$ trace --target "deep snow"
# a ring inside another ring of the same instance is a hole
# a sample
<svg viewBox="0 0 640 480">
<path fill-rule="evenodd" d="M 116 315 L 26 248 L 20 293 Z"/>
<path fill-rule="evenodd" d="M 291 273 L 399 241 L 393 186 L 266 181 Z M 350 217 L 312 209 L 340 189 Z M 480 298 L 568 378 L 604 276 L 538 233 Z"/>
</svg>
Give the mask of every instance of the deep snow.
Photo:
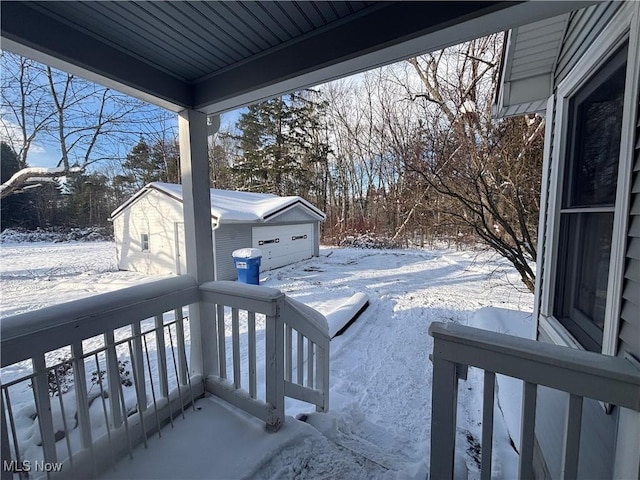
<svg viewBox="0 0 640 480">
<path fill-rule="evenodd" d="M 303 439 L 289 443 L 261 460 L 253 471 L 257 478 L 326 478 L 347 477 L 424 478 L 430 433 L 431 367 L 428 357 L 433 342 L 426 332 L 432 321 L 454 322 L 522 336 L 533 336 L 532 295 L 519 286 L 517 273 L 503 260 L 484 252 L 460 252 L 448 250 L 364 250 L 323 247 L 320 257 L 261 274 L 263 285 L 275 288 L 327 314 L 359 292 L 369 297 L 369 307 L 345 333 L 331 340 L 331 411 L 328 415 L 309 413 L 313 410 L 300 402 L 287 402 L 287 413 L 292 416 L 304 414 L 307 422 L 323 433 L 323 441 Z M 124 287 L 156 278 L 116 270 L 115 247 L 111 242 L 3 245 L 0 250 L 2 287 L 0 314 L 5 316 Z M 517 455 L 510 444 L 510 436 L 517 448 L 520 385 L 500 376 L 498 380 L 499 401 L 496 407 L 496 418 L 494 476 L 512 479 L 517 463 Z M 482 373 L 471 369 L 467 380 L 459 388 L 458 448 L 472 479 L 478 475 L 476 442 L 480 439 Z"/>
</svg>

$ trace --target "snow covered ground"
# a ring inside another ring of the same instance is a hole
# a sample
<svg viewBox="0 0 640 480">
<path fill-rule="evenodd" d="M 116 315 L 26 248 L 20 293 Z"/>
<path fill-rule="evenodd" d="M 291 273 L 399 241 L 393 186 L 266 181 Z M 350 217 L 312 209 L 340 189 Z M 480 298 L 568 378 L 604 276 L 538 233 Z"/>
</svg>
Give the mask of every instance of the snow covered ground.
<svg viewBox="0 0 640 480">
<path fill-rule="evenodd" d="M 370 305 L 348 330 L 331 341 L 331 411 L 328 415 L 312 413 L 309 407 L 297 402 L 287 403 L 287 414 L 300 416 L 323 433 L 324 442 L 304 440 L 289 443 L 261 462 L 254 474 L 259 478 L 425 478 L 430 430 L 431 366 L 428 358 L 433 342 L 427 331 L 431 321 L 454 322 L 522 336 L 533 336 L 531 316 L 533 297 L 520 286 L 517 273 L 503 260 L 487 253 L 444 250 L 366 250 L 323 247 L 320 257 L 261 274 L 263 285 L 276 288 L 326 314 L 357 293 L 367 294 Z M 44 244 L 40 243 L 2 245 L 0 252 L 1 297 L 0 313 L 2 317 L 124 287 L 155 278 L 117 270 L 113 242 Z M 520 385 L 499 376 L 494 447 L 494 477 L 514 478 L 518 456 L 510 443 L 518 444 L 518 433 Z M 471 479 L 479 476 L 477 463 L 481 424 L 482 375 L 471 368 L 467 381 L 461 383 L 459 394 L 458 447 Z"/>
</svg>

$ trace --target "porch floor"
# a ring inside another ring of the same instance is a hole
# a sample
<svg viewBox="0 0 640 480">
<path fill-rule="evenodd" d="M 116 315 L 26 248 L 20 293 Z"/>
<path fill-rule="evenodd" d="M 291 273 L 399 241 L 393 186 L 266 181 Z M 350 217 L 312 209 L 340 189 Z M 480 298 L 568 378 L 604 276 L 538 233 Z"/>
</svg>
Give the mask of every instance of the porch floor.
<svg viewBox="0 0 640 480">
<path fill-rule="evenodd" d="M 263 422 L 213 396 L 209 396 L 195 402 L 195 412 L 191 407 L 185 411 L 185 418 L 179 417 L 174 420 L 174 427 L 166 426 L 161 430 L 162 436 L 155 435 L 149 438 L 147 449 L 142 444 L 133 452 L 133 459 L 127 457 L 100 478 L 104 480 L 143 479 L 237 479 L 255 477 L 265 463 L 292 443 L 297 443 L 308 437 L 322 437 L 320 433 L 308 424 L 289 417 L 278 433 L 267 433 Z"/>
</svg>

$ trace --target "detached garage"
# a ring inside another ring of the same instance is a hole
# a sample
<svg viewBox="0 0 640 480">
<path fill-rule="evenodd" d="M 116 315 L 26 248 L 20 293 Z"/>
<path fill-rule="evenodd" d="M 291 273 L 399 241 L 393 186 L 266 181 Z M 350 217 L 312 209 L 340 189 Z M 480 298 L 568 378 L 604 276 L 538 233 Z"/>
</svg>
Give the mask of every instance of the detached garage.
<svg viewBox="0 0 640 480">
<path fill-rule="evenodd" d="M 213 230 L 215 280 L 233 280 L 237 278 L 236 271 L 231 254 L 236 249 L 249 247 L 262 249 L 261 271 L 276 268 L 319 255 L 320 222 L 325 220 L 325 214 L 303 198 L 296 196 L 280 197 L 276 195 L 211 189 L 211 210 Z M 147 185 L 112 213 L 111 218 L 113 223 L 119 269 L 150 274 L 181 274 L 186 272 L 186 265 L 181 185 L 155 182 Z"/>
</svg>

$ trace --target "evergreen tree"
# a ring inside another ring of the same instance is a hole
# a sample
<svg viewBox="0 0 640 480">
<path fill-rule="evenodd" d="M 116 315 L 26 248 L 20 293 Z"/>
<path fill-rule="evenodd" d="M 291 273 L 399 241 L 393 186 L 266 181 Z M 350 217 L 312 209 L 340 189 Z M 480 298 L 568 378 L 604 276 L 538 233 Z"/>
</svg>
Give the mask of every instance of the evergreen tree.
<svg viewBox="0 0 640 480">
<path fill-rule="evenodd" d="M 127 156 L 127 160 L 123 164 L 125 175 L 114 176 L 114 187 L 118 192 L 117 196 L 128 197 L 151 182 L 181 183 L 179 155 L 179 147 L 177 141 L 161 139 L 150 145 L 141 137 L 139 141 Z"/>
<path fill-rule="evenodd" d="M 150 182 L 161 180 L 162 167 L 156 163 L 156 160 L 152 154 L 152 149 L 142 137 L 139 141 L 127 156 L 127 160 L 123 163 L 123 167 L 127 173 L 128 180 L 136 190 L 140 189 Z"/>
<path fill-rule="evenodd" d="M 161 139 L 152 144 L 151 151 L 150 162 L 157 170 L 159 181 L 171 183 L 181 183 L 180 161 L 179 154 L 179 147 L 177 139 L 169 140 L 165 139 Z"/>
<path fill-rule="evenodd" d="M 104 226 L 108 224 L 108 219 L 111 212 L 118 206 L 114 201 L 114 197 L 109 186 L 107 177 L 98 173 L 94 173 L 87 175 L 81 175 L 75 176 L 69 180 L 67 186 L 70 192 L 66 197 L 65 214 L 65 223 L 78 227 L 93 226 L 99 225 Z"/>
<path fill-rule="evenodd" d="M 273 193 L 281 195 L 308 194 L 316 179 L 317 164 L 326 164 L 329 148 L 326 136 L 322 137 L 322 122 L 326 103 L 316 101 L 312 98 L 317 92 L 305 91 L 253 105 L 240 117 L 236 127 L 242 132 L 237 138 L 242 154 L 231 168 L 237 183 L 242 189 Z"/>
<path fill-rule="evenodd" d="M 13 195 L 2 200 L 0 204 L 1 209 L 0 214 L 0 229 L 16 227 L 32 228 L 35 224 L 35 217 L 31 200 L 31 192 Z M 0 183 L 4 183 L 23 167 L 18 156 L 10 146 L 3 141 L 0 145 L 0 174 L 1 178 Z"/>
</svg>

